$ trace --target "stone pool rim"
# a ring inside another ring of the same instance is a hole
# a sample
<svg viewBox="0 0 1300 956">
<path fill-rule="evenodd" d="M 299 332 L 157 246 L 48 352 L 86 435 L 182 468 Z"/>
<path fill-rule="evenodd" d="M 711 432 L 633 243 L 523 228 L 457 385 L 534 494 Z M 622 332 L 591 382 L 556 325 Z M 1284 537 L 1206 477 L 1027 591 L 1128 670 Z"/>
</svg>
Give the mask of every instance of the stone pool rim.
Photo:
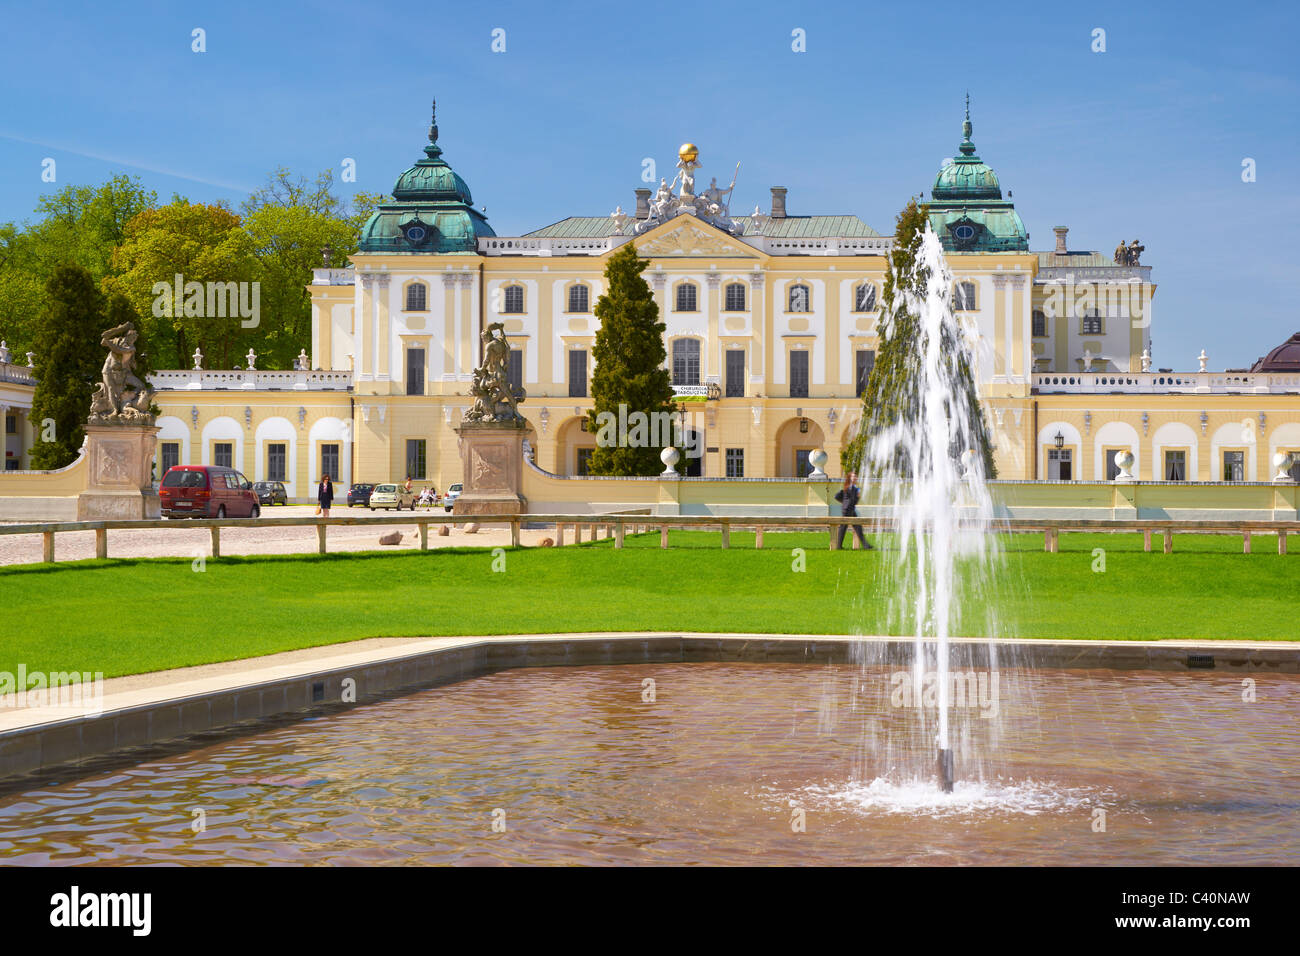
<svg viewBox="0 0 1300 956">
<path fill-rule="evenodd" d="M 322 655 L 278 664 L 270 657 L 249 659 L 237 671 L 186 680 L 183 675 L 211 665 L 179 670 L 177 680 L 139 689 L 105 693 L 98 707 L 0 709 L 0 783 L 27 775 L 60 769 L 154 745 L 175 744 L 211 732 L 254 732 L 260 722 L 370 703 L 399 692 L 414 692 L 518 667 L 573 666 L 713 662 L 850 664 L 856 646 L 877 646 L 881 663 L 905 659 L 915 641 L 909 637 L 663 632 L 586 633 L 410 638 L 398 643 L 359 651 L 341 643 L 317 648 Z M 952 638 L 954 647 L 971 656 L 966 666 L 987 666 L 989 648 L 1015 653 L 1015 660 L 1002 665 L 1010 668 L 1095 669 L 1178 671 L 1215 670 L 1235 675 L 1300 673 L 1300 642 L 1021 640 Z M 344 680 L 354 680 L 355 699 L 344 701 Z"/>
</svg>

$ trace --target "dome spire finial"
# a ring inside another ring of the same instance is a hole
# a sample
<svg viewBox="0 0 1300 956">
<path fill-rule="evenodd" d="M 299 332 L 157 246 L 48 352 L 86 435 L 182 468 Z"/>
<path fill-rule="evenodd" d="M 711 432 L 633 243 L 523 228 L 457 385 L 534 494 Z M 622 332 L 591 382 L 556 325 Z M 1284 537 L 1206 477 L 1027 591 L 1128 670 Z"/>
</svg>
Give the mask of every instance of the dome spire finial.
<svg viewBox="0 0 1300 956">
<path fill-rule="evenodd" d="M 967 91 L 966 96 L 965 118 L 962 126 L 963 140 L 960 146 L 960 150 L 963 155 L 973 155 L 975 151 L 975 147 L 971 139 L 973 128 L 970 118 L 969 99 L 969 91 Z"/>
<path fill-rule="evenodd" d="M 436 118 L 436 99 L 433 99 L 431 109 L 431 121 L 428 133 L 429 145 L 425 147 L 425 152 L 428 157 L 432 159 L 439 159 L 442 152 L 437 142 L 439 134 Z"/>
</svg>

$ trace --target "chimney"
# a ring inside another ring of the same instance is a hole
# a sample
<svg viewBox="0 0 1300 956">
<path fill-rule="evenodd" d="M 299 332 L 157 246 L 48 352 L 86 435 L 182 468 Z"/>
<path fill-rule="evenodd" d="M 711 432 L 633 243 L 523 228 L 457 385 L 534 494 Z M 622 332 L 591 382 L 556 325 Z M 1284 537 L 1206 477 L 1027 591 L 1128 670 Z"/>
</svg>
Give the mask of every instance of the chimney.
<svg viewBox="0 0 1300 956">
<path fill-rule="evenodd" d="M 639 220 L 648 218 L 649 214 L 649 201 L 652 191 L 647 188 L 639 188 L 634 190 L 636 198 L 635 214 L 635 218 Z"/>
<path fill-rule="evenodd" d="M 1068 227 L 1054 227 L 1054 232 L 1056 236 L 1056 241 L 1055 254 L 1065 254 L 1067 251 L 1067 245 L 1066 238 L 1068 231 Z"/>
<path fill-rule="evenodd" d="M 786 218 L 786 201 L 787 187 L 771 187 L 771 208 L 770 215 L 772 219 L 782 219 Z"/>
</svg>

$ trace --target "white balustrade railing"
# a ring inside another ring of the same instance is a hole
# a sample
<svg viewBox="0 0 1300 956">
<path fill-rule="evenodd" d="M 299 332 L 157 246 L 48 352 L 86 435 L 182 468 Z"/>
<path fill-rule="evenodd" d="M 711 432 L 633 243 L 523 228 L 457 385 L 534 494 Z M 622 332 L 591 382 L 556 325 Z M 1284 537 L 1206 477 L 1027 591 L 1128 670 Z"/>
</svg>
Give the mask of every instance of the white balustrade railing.
<svg viewBox="0 0 1300 956">
<path fill-rule="evenodd" d="M 355 284 L 356 272 L 351 268 L 318 268 L 313 270 L 312 285 L 350 286 Z"/>
<path fill-rule="evenodd" d="M 330 390 L 348 390 L 353 384 L 352 371 L 236 370 L 161 370 L 149 376 L 150 384 L 159 391 L 179 390 L 229 389 L 264 390 L 279 389 L 305 391 Z"/>
<path fill-rule="evenodd" d="M 1033 374 L 1032 385 L 1036 393 L 1115 393 L 1178 394 L 1279 394 L 1300 393 L 1300 373 L 1196 372 L 1042 372 Z"/>
<path fill-rule="evenodd" d="M 0 382 L 35 386 L 36 382 L 32 368 L 22 365 L 6 363 L 0 363 Z"/>
</svg>

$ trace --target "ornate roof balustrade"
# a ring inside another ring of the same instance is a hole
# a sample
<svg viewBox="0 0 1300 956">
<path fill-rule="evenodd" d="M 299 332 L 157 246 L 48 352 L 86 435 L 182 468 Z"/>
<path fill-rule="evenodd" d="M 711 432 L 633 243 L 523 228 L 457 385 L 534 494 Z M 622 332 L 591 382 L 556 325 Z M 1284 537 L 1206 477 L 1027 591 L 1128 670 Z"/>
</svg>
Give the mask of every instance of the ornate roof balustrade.
<svg viewBox="0 0 1300 956">
<path fill-rule="evenodd" d="M 148 376 L 150 384 L 158 391 L 231 389 L 238 390 L 348 391 L 353 386 L 353 373 L 349 371 L 319 370 L 313 371 L 278 370 L 161 370 Z"/>
<path fill-rule="evenodd" d="M 1126 372 L 1048 372 L 1032 374 L 1032 388 L 1035 393 L 1096 394 L 1130 393 L 1139 394 L 1300 394 L 1300 373 L 1193 372 L 1189 373 L 1167 372 L 1130 373 Z"/>
<path fill-rule="evenodd" d="M 313 276 L 312 285 L 345 286 L 355 286 L 356 270 L 352 268 L 318 268 L 313 270 Z"/>
<path fill-rule="evenodd" d="M 0 382 L 28 385 L 33 386 L 37 384 L 33 369 L 24 365 L 5 363 L 0 363 Z"/>
</svg>

